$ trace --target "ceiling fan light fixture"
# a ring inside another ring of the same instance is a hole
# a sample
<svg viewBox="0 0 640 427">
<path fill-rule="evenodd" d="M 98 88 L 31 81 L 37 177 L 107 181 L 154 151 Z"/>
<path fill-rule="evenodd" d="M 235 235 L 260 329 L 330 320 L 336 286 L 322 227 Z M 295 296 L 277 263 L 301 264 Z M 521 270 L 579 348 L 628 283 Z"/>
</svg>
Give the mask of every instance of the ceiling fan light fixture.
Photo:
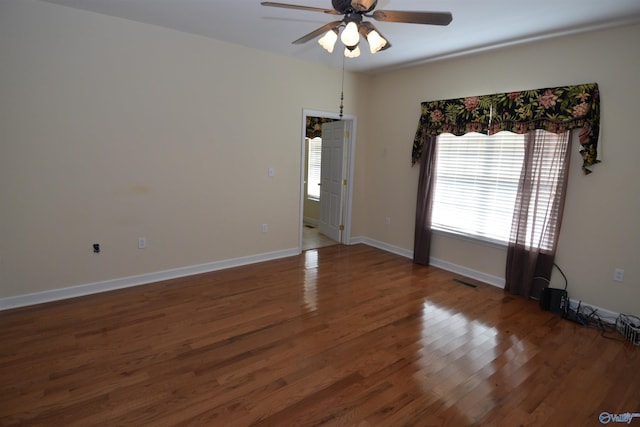
<svg viewBox="0 0 640 427">
<path fill-rule="evenodd" d="M 348 22 L 345 28 L 342 32 L 340 37 L 343 44 L 347 47 L 355 47 L 359 43 L 359 39 L 360 35 L 359 36 L 358 26 L 356 22 L 350 21 L 352 22 Z"/>
<path fill-rule="evenodd" d="M 355 58 L 359 57 L 361 52 L 360 51 L 359 46 L 356 45 L 355 47 L 345 47 L 344 54 L 345 57 L 350 58 Z"/>
<path fill-rule="evenodd" d="M 372 54 L 379 51 L 387 44 L 387 40 L 382 37 L 377 31 L 373 30 L 367 34 L 367 40 L 369 44 L 370 50 Z"/>
<path fill-rule="evenodd" d="M 330 53 L 332 53 L 335 45 L 338 38 L 338 32 L 335 28 L 330 30 L 321 38 L 318 41 L 319 44 Z"/>
<path fill-rule="evenodd" d="M 346 47 L 344 56 L 357 57 L 361 51 L 357 48 L 361 37 L 367 40 L 372 54 L 391 47 L 391 43 L 383 37 L 371 23 L 362 19 L 369 18 L 377 21 L 447 26 L 452 20 L 452 14 L 448 12 L 433 12 L 390 10 L 376 10 L 377 0 L 331 0 L 333 9 L 327 9 L 302 5 L 265 1 L 260 2 L 264 6 L 319 12 L 332 15 L 344 15 L 343 19 L 334 21 L 326 24 L 292 42 L 292 44 L 299 45 L 321 36 L 319 42 L 328 52 L 332 53 L 338 36 Z"/>
</svg>

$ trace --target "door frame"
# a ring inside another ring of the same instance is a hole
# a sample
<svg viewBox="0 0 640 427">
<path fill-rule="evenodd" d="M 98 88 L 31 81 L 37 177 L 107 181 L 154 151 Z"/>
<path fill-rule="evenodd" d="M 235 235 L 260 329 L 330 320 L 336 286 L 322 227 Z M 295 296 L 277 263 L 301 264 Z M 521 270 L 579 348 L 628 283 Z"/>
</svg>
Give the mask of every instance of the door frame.
<svg viewBox="0 0 640 427">
<path fill-rule="evenodd" d="M 345 188 L 343 211 L 344 230 L 341 234 L 341 244 L 350 245 L 351 235 L 352 201 L 353 197 L 353 186 L 355 162 L 355 147 L 357 123 L 357 117 L 349 114 L 344 114 L 341 119 L 338 113 L 307 109 L 303 109 L 302 120 L 301 142 L 300 193 L 298 254 L 302 252 L 303 219 L 304 219 L 304 203 L 306 195 L 304 189 L 305 176 L 306 150 L 305 140 L 306 136 L 306 121 L 308 116 L 323 117 L 346 121 L 349 134 L 345 146 L 346 155 L 343 167 L 343 174 L 342 179 L 347 179 L 347 184 Z"/>
</svg>

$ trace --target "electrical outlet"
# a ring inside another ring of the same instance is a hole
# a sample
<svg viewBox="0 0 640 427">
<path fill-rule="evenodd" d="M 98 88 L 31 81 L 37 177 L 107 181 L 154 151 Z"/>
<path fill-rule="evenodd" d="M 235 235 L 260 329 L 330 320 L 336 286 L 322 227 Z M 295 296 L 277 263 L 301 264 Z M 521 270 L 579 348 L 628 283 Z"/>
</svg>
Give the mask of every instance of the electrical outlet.
<svg viewBox="0 0 640 427">
<path fill-rule="evenodd" d="M 391 218 L 389 217 L 385 217 L 385 223 L 386 225 L 390 225 L 391 223 Z"/>
<path fill-rule="evenodd" d="M 266 224 L 262 224 L 262 231 L 263 233 L 267 233 L 268 229 L 268 225 Z"/>
<path fill-rule="evenodd" d="M 144 237 L 139 237 L 138 240 L 138 248 L 141 249 L 145 249 L 146 247 L 146 238 Z"/>
<path fill-rule="evenodd" d="M 613 279 L 617 282 L 623 282 L 624 278 L 624 269 L 618 268 L 617 267 L 614 271 Z"/>
<path fill-rule="evenodd" d="M 100 245 L 99 243 L 95 243 L 91 246 L 93 246 L 93 252 L 97 254 L 98 252 L 99 254 L 101 250 Z"/>
</svg>

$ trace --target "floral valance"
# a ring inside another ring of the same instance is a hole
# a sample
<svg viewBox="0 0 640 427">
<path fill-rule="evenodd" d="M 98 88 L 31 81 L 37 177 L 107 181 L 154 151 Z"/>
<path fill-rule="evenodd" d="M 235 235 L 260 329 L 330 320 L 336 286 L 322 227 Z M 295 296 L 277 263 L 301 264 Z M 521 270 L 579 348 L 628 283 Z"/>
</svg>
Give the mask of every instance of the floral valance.
<svg viewBox="0 0 640 427">
<path fill-rule="evenodd" d="M 339 119 L 335 119 L 323 117 L 307 116 L 306 119 L 306 137 L 312 139 L 321 136 L 322 128 L 322 123 L 333 122 Z"/>
<path fill-rule="evenodd" d="M 600 113 L 598 83 L 578 85 L 522 91 L 427 102 L 421 103 L 421 115 L 413 145 L 412 160 L 414 164 L 421 159 L 423 145 L 428 138 L 444 133 L 460 135 L 470 132 L 476 132 L 492 134 L 501 131 L 509 131 L 521 134 L 536 129 L 542 129 L 556 133 L 561 133 L 571 129 L 582 128 L 579 137 L 583 162 L 583 169 L 586 175 L 591 172 L 590 166 L 600 162 L 597 158 Z"/>
</svg>

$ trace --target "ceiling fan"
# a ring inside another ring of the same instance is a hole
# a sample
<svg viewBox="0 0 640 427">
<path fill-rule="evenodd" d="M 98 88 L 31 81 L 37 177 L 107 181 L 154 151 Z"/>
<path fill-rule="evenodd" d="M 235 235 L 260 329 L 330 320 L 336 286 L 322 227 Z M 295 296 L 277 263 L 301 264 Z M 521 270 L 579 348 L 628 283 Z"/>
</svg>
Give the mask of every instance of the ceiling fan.
<svg viewBox="0 0 640 427">
<path fill-rule="evenodd" d="M 328 9 L 299 5 L 271 2 L 262 2 L 261 5 L 266 6 L 320 12 L 333 15 L 344 15 L 342 19 L 331 22 L 315 30 L 292 42 L 294 44 L 302 44 L 324 34 L 318 41 L 327 51 L 332 52 L 341 29 L 340 39 L 345 46 L 344 56 L 353 58 L 360 55 L 359 43 L 361 34 L 367 41 L 372 54 L 387 49 L 392 46 L 389 41 L 383 37 L 373 24 L 363 20 L 363 17 L 372 18 L 377 21 L 436 25 L 448 25 L 452 19 L 451 13 L 447 12 L 392 11 L 384 10 L 374 10 L 377 4 L 377 0 L 332 0 L 333 9 Z"/>
</svg>

